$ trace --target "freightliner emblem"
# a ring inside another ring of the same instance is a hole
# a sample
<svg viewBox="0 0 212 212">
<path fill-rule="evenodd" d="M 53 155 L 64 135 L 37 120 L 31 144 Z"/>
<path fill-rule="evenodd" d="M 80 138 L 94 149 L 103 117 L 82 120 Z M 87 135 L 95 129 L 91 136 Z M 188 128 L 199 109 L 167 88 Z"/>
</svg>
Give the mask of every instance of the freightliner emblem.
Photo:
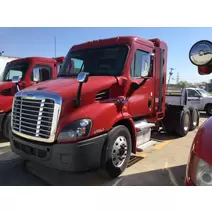
<svg viewBox="0 0 212 212">
<path fill-rule="evenodd" d="M 36 99 L 36 97 L 30 94 L 26 94 L 28 95 L 24 96 L 25 99 Z"/>
</svg>

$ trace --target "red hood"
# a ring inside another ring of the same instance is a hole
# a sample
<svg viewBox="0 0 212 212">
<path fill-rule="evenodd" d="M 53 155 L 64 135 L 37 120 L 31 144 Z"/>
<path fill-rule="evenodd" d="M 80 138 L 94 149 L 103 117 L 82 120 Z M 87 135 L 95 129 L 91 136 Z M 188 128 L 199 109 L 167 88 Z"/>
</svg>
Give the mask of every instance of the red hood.
<svg viewBox="0 0 212 212">
<path fill-rule="evenodd" d="M 43 90 L 57 93 L 61 95 L 63 99 L 67 97 L 69 98 L 75 96 L 78 88 L 79 84 L 76 78 L 57 78 L 57 79 L 44 82 L 40 83 L 29 88 L 29 90 Z M 88 82 L 83 84 L 82 89 L 82 96 L 86 95 L 88 92 L 90 96 L 93 92 L 95 94 L 101 90 L 109 88 L 112 84 L 117 82 L 116 78 L 112 76 L 90 76 Z"/>
<path fill-rule="evenodd" d="M 15 86 L 15 84 L 9 81 L 10 82 L 0 82 L 0 91 L 11 88 L 14 86 Z"/>
</svg>

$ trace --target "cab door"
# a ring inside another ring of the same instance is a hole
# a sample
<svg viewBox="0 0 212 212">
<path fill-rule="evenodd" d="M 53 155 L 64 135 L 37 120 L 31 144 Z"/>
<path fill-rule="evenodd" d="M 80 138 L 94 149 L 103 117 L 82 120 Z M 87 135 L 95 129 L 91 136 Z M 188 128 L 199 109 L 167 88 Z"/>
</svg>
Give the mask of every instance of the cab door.
<svg viewBox="0 0 212 212">
<path fill-rule="evenodd" d="M 187 100 L 188 103 L 187 104 L 188 106 L 192 106 L 199 110 L 201 110 L 202 100 L 201 96 L 196 90 L 192 89 L 187 89 L 187 97 L 188 95 Z"/>
<path fill-rule="evenodd" d="M 134 117 L 147 116 L 145 115 L 151 114 L 153 109 L 154 91 L 154 84 L 153 77 L 148 77 L 147 81 L 144 77 L 141 76 L 147 76 L 148 72 L 153 72 L 153 62 L 152 57 L 153 49 L 143 46 L 141 46 L 135 50 L 134 56 L 131 63 L 130 73 L 131 81 L 131 85 L 135 84 L 137 85 L 141 85 L 138 89 L 135 89 L 131 88 L 131 92 L 128 98 L 128 110 L 130 114 Z M 142 86 L 142 84 L 145 79 L 145 82 Z"/>
</svg>

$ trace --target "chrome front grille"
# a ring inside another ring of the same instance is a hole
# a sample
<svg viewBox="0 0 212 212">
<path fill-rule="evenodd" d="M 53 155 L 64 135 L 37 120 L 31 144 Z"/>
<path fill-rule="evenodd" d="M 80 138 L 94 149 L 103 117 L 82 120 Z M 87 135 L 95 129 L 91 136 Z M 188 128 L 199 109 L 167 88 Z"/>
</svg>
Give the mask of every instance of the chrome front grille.
<svg viewBox="0 0 212 212">
<path fill-rule="evenodd" d="M 53 142 L 56 130 L 58 120 L 60 111 L 61 104 L 58 104 L 54 99 L 50 98 L 46 98 L 46 96 L 40 97 L 41 91 L 33 91 L 33 98 L 28 96 L 26 92 L 24 93 L 17 94 L 14 98 L 12 116 L 12 121 L 11 125 L 14 133 L 27 138 L 34 140 L 45 142 Z"/>
</svg>

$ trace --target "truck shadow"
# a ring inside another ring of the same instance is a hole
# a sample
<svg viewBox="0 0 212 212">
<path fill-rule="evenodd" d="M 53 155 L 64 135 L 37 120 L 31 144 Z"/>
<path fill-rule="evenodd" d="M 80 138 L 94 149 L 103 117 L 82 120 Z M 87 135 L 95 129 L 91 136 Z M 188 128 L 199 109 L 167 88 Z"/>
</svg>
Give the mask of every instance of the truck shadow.
<svg viewBox="0 0 212 212">
<path fill-rule="evenodd" d="M 129 175 L 122 176 L 110 182 L 105 183 L 104 185 L 107 186 L 157 186 L 184 186 L 184 182 L 186 170 L 186 165 L 180 165 L 182 166 L 171 167 L 163 169 L 155 170 L 147 172 L 140 173 Z"/>
<path fill-rule="evenodd" d="M 54 186 L 174 186 L 181 186 L 183 185 L 186 169 L 186 165 L 176 166 L 178 167 L 173 167 L 134 174 L 129 175 L 125 175 L 128 169 L 126 169 L 125 173 L 121 176 L 113 180 L 107 178 L 103 175 L 101 171 L 95 171 L 95 170 L 88 172 L 75 174 L 57 171 L 40 165 L 32 162 L 25 163 L 21 158 L 11 152 L 5 154 L 3 160 L 3 155 L 0 155 L 0 186 Z"/>
<path fill-rule="evenodd" d="M 58 172 L 54 170 L 49 170 L 51 169 L 45 170 L 46 174 L 42 171 L 42 167 L 36 167 L 37 170 L 32 170 L 32 163 L 31 165 L 31 169 L 28 165 L 28 169 L 33 173 L 38 176 L 38 173 L 43 180 L 47 181 L 50 185 L 57 186 L 184 186 L 184 181 L 186 170 L 186 165 L 176 166 L 178 167 L 172 167 L 135 174 L 129 175 L 125 175 L 121 176 L 116 179 L 112 180 L 102 175 L 101 171 L 92 171 L 84 173 L 78 174 L 74 174 L 63 172 Z M 35 163 L 33 166 L 35 167 Z"/>
<path fill-rule="evenodd" d="M 36 177 L 27 171 L 24 167 L 24 161 L 17 156 L 10 152 L 9 153 L 1 154 L 0 155 L 0 186 L 42 186 L 49 185 L 49 184 L 41 179 Z"/>
<path fill-rule="evenodd" d="M 162 142 L 168 140 L 178 139 L 180 138 L 176 135 L 170 134 L 172 133 L 162 132 L 152 132 L 151 137 L 152 139 L 158 141 L 158 142 Z"/>
<path fill-rule="evenodd" d="M 209 116 L 204 112 L 200 112 L 199 115 L 200 113 L 200 118 L 202 118 L 207 119 L 211 117 Z"/>
</svg>

